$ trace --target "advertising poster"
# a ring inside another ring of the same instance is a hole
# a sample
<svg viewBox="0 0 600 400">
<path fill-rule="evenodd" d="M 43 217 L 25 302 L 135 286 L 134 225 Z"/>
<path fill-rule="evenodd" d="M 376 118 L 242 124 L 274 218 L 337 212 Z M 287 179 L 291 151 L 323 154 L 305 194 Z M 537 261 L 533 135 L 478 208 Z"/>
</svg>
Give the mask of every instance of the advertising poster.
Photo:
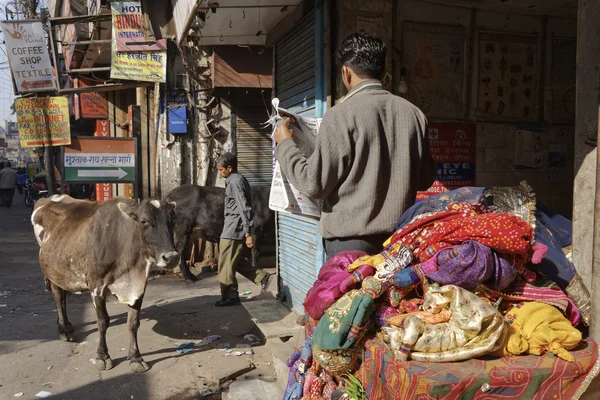
<svg viewBox="0 0 600 400">
<path fill-rule="evenodd" d="M 141 22 L 144 18 L 139 2 L 111 2 L 113 27 L 112 36 L 112 59 L 111 78 L 116 79 L 156 82 L 166 82 L 166 66 L 167 62 L 166 51 L 118 51 L 117 42 L 117 37 L 124 32 L 140 32 L 143 28 Z"/>
<path fill-rule="evenodd" d="M 479 32 L 479 72 L 478 95 L 478 110 L 479 118 L 498 121 L 507 120 L 538 120 L 537 110 L 538 101 L 536 77 L 537 65 L 537 50 L 538 36 L 511 34 L 487 33 Z"/>
<path fill-rule="evenodd" d="M 403 64 L 407 72 L 406 78 L 409 90 L 404 97 L 420 108 L 428 118 L 451 118 L 462 119 L 464 112 L 465 49 L 465 28 L 456 26 L 405 22 L 403 26 Z"/>
<path fill-rule="evenodd" d="M 517 126 L 516 133 L 516 143 L 515 168 L 520 169 L 541 169 L 543 166 L 543 125 L 523 125 Z"/>
<path fill-rule="evenodd" d="M 429 128 L 429 135 L 430 151 L 436 164 L 436 182 L 425 192 L 418 192 L 417 201 L 422 200 L 430 196 L 467 186 L 476 186 L 476 124 L 446 123 L 430 123 Z"/>
<path fill-rule="evenodd" d="M 42 92 L 53 91 L 57 89 L 56 82 L 49 56 L 46 35 L 43 29 L 41 21 L 20 21 L 18 22 L 4 22 L 0 23 L 3 33 L 10 67 L 19 93 L 34 92 Z"/>
<path fill-rule="evenodd" d="M 23 148 L 39 147 L 50 144 L 54 146 L 67 145 L 71 144 L 69 112 L 68 101 L 66 97 L 43 97 L 39 98 L 19 98 L 15 100 L 15 109 L 21 146 Z"/>
</svg>

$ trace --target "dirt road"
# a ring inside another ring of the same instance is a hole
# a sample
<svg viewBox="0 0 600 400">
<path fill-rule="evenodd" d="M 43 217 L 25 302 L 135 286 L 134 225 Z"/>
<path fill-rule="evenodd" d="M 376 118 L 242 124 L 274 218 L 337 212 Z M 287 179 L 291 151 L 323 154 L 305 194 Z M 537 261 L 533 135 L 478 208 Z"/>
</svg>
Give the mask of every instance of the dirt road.
<svg viewBox="0 0 600 400">
<path fill-rule="evenodd" d="M 67 312 L 74 326 L 78 343 L 66 343 L 58 340 L 55 305 L 50 292 L 45 290 L 42 275 L 37 259 L 39 250 L 30 225 L 30 210 L 26 209 L 20 196 L 16 195 L 12 208 L 0 208 L 0 399 L 8 399 L 23 392 L 21 399 L 35 399 L 36 394 L 42 391 L 51 392 L 56 399 L 181 399 L 222 398 L 217 389 L 237 375 L 246 374 L 239 379 L 260 377 L 269 381 L 274 375 L 271 355 L 265 352 L 264 346 L 253 347 L 253 355 L 236 356 L 218 349 L 228 344 L 234 349 L 238 344 L 246 344 L 245 334 L 261 334 L 244 307 L 238 306 L 223 309 L 212 306 L 219 297 L 218 282 L 214 274 L 208 274 L 198 283 L 190 285 L 171 275 L 150 280 L 145 297 L 139 335 L 140 349 L 145 360 L 152 368 L 145 374 L 130 373 L 127 360 L 128 338 L 126 319 L 127 307 L 112 300 L 107 304 L 112 323 L 107 332 L 109 352 L 116 365 L 111 371 L 98 371 L 93 363 L 98 340 L 95 313 L 88 294 L 68 296 Z M 221 335 L 220 339 L 209 345 L 181 355 L 176 352 L 177 345 L 187 342 L 199 342 L 210 335 Z M 240 291 L 259 292 L 260 288 L 240 276 Z"/>
</svg>

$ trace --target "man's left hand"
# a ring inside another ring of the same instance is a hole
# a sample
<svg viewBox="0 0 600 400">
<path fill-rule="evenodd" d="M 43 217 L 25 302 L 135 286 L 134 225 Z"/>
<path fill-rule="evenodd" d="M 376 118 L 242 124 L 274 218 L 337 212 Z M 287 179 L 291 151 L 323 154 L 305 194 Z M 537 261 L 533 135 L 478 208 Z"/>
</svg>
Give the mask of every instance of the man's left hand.
<svg viewBox="0 0 600 400">
<path fill-rule="evenodd" d="M 293 130 L 290 127 L 291 119 L 288 117 L 284 117 L 282 123 L 278 125 L 275 132 L 273 137 L 276 143 L 279 144 L 284 140 L 289 138 L 293 138 L 294 134 Z"/>
</svg>

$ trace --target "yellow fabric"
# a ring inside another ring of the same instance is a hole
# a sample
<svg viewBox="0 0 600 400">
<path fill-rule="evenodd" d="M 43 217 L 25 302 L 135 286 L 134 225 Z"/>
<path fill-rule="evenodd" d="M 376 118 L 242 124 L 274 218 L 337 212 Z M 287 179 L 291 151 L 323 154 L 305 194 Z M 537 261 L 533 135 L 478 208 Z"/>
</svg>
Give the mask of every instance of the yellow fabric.
<svg viewBox="0 0 600 400">
<path fill-rule="evenodd" d="M 363 256 L 359 258 L 352 263 L 347 269 L 348 272 L 352 272 L 358 268 L 363 265 L 368 265 L 374 268 L 385 261 L 384 257 L 380 254 L 378 254 L 373 256 L 369 255 Z"/>
<path fill-rule="evenodd" d="M 371 266 L 376 269 L 383 267 L 386 260 L 384 256 L 385 253 L 392 254 L 397 254 L 401 247 L 403 247 L 401 243 L 397 243 L 392 246 L 388 248 L 390 238 L 388 238 L 383 246 L 387 249 L 376 255 L 366 255 L 359 258 L 354 262 L 347 267 L 347 272 L 352 272 L 358 268 L 363 265 L 367 265 Z"/>
<path fill-rule="evenodd" d="M 567 351 L 576 347 L 582 339 L 582 335 L 580 331 L 572 326 L 559 310 L 552 306 L 537 302 L 529 302 L 519 308 L 515 307 L 509 311 L 508 316 L 514 318 L 512 325 L 510 325 L 506 341 L 497 354 L 503 356 L 517 355 L 525 353 L 536 355 L 541 355 L 548 351 L 567 361 L 574 362 L 573 356 Z"/>
</svg>

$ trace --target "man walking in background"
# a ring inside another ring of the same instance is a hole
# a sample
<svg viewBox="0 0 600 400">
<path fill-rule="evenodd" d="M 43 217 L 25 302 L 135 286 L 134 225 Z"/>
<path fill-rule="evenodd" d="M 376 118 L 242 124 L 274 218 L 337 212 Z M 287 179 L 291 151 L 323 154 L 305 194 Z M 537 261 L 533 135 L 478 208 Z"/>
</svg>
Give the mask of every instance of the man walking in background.
<svg viewBox="0 0 600 400">
<path fill-rule="evenodd" d="M 237 172 L 237 159 L 232 153 L 225 153 L 217 161 L 217 167 L 219 175 L 226 180 L 224 215 L 224 225 L 219 245 L 220 251 L 218 263 L 218 274 L 221 290 L 221 299 L 214 304 L 219 307 L 235 305 L 240 303 L 236 273 L 239 273 L 256 284 L 260 284 L 264 293 L 267 289 L 270 275 L 265 271 L 259 270 L 248 262 L 248 250 L 254 248 L 253 226 L 253 214 L 251 200 L 250 185 L 244 176 Z"/>
<path fill-rule="evenodd" d="M 11 163 L 7 162 L 2 170 L 0 170 L 0 206 L 4 207 L 11 207 L 16 187 L 17 187 L 18 176 L 16 171 L 11 168 Z"/>
</svg>

